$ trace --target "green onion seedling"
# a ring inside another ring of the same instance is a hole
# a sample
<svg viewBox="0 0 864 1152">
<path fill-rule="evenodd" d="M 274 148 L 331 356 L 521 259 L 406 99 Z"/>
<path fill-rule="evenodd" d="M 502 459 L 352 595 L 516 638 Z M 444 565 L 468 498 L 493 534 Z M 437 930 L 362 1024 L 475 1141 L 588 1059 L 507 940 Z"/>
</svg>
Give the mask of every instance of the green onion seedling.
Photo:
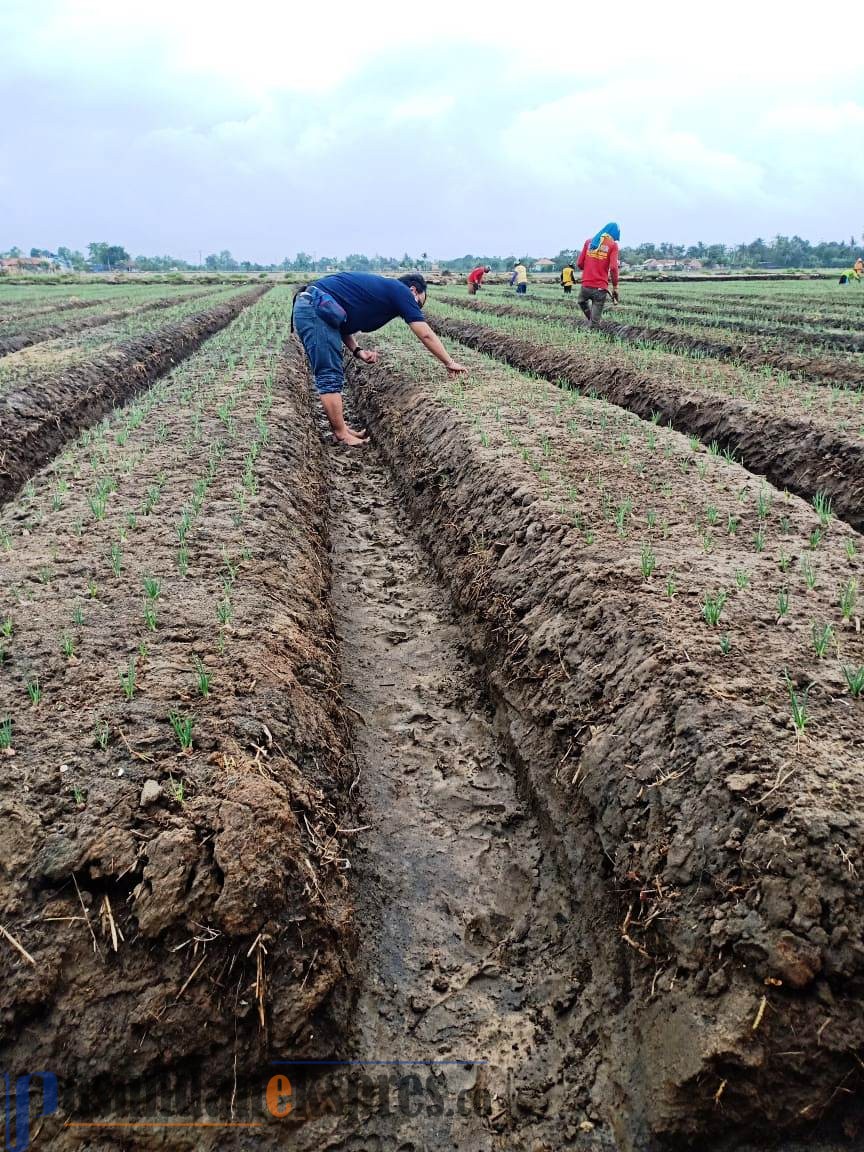
<svg viewBox="0 0 864 1152">
<path fill-rule="evenodd" d="M 120 673 L 120 679 L 123 692 L 127 701 L 131 701 L 134 696 L 136 688 L 136 669 L 135 658 L 131 657 L 126 671 Z"/>
<path fill-rule="evenodd" d="M 710 626 L 715 626 L 718 624 L 723 608 L 727 600 L 727 594 L 724 590 L 720 590 L 712 596 L 706 593 L 702 602 L 702 616 Z"/>
<path fill-rule="evenodd" d="M 833 629 L 830 623 L 820 624 L 813 620 L 811 627 L 811 633 L 814 650 L 818 658 L 823 658 L 826 654 L 834 639 L 834 634 Z"/>
<path fill-rule="evenodd" d="M 187 751 L 191 749 L 192 745 L 192 734 L 195 721 L 194 716 L 181 716 L 178 712 L 174 711 L 169 714 L 169 719 L 172 729 L 180 744 L 182 750 Z"/>
</svg>

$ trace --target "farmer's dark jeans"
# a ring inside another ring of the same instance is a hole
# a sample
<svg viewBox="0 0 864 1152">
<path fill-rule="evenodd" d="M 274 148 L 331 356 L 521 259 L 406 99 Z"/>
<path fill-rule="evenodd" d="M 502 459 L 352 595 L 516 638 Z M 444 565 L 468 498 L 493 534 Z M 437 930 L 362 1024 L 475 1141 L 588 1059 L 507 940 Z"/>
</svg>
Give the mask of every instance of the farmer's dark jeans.
<svg viewBox="0 0 864 1152">
<path fill-rule="evenodd" d="M 603 310 L 608 297 L 606 290 L 597 288 L 581 287 L 578 303 L 592 324 L 598 324 L 601 319 Z"/>
<path fill-rule="evenodd" d="M 317 314 L 310 300 L 302 294 L 296 300 L 294 311 L 294 327 L 302 343 L 314 376 L 316 392 L 320 395 L 342 392 L 344 384 L 344 373 L 341 336 L 339 330 L 333 327 Z"/>
</svg>

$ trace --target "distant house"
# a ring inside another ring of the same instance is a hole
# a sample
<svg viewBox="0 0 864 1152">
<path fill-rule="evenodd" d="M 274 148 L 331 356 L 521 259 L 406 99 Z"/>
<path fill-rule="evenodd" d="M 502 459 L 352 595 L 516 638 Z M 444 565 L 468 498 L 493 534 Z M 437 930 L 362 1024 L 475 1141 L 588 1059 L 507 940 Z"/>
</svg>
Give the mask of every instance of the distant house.
<svg viewBox="0 0 864 1152">
<path fill-rule="evenodd" d="M 646 271 L 670 271 L 674 270 L 693 271 L 700 271 L 703 266 L 702 261 L 697 259 L 671 258 L 656 258 L 645 261 L 642 265 L 642 269 Z"/>
<path fill-rule="evenodd" d="M 538 258 L 531 267 L 531 271 L 541 273 L 551 272 L 555 270 L 556 265 L 554 260 L 547 258 Z"/>
<path fill-rule="evenodd" d="M 0 258 L 0 269 L 9 272 L 51 271 L 58 267 L 57 261 L 42 257 L 22 257 Z"/>
</svg>

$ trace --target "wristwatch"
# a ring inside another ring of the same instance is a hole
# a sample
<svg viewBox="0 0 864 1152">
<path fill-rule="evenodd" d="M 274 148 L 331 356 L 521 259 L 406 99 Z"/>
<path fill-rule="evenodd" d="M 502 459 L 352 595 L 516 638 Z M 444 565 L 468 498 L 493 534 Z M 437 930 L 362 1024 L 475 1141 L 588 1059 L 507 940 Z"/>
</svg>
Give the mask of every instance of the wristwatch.
<svg viewBox="0 0 864 1152">
<path fill-rule="evenodd" d="M 353 349 L 352 353 L 355 358 L 359 358 L 360 354 L 362 350 L 358 345 Z"/>
</svg>

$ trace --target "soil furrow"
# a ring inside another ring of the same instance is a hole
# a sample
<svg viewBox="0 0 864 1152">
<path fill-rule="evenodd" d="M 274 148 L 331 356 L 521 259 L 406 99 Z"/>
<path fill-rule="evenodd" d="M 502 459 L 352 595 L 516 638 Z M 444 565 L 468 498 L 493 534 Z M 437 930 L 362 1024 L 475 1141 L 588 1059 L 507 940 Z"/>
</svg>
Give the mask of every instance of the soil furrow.
<svg viewBox="0 0 864 1152">
<path fill-rule="evenodd" d="M 663 306 L 661 316 L 644 317 L 676 326 L 680 325 L 727 329 L 763 337 L 774 341 L 789 340 L 820 348 L 834 348 L 848 352 L 864 352 L 864 336 L 853 332 L 841 331 L 824 331 L 824 323 L 816 321 L 809 328 L 791 321 L 785 322 L 768 315 L 761 320 L 720 316 L 706 307 L 701 310 L 687 306 Z M 640 303 L 638 298 L 631 303 L 633 308 L 641 311 Z M 630 302 L 623 311 L 629 312 Z"/>
<path fill-rule="evenodd" d="M 0 504 L 9 500 L 34 472 L 54 456 L 67 441 L 102 418 L 112 408 L 127 401 L 196 350 L 205 340 L 228 325 L 241 311 L 265 294 L 267 287 L 260 287 L 192 316 L 179 323 L 166 325 L 141 338 L 121 343 L 100 359 L 96 358 L 35 387 L 19 387 L 0 398 Z"/>
<path fill-rule="evenodd" d="M 4 324 L 9 320 L 28 319 L 36 319 L 42 316 L 89 308 L 108 301 L 106 297 L 88 299 L 84 298 L 77 298 L 61 300 L 51 303 L 45 303 L 43 297 L 32 303 L 24 302 L 17 300 L 0 300 L 0 318 Z"/>
<path fill-rule="evenodd" d="M 648 420 L 658 414 L 661 421 L 708 444 L 715 442 L 722 448 L 730 448 L 751 472 L 764 475 L 776 486 L 811 499 L 821 492 L 830 497 L 836 514 L 860 532 L 864 529 L 864 451 L 853 438 L 801 421 L 770 413 L 745 401 L 704 393 L 616 367 L 587 366 L 576 353 L 538 344 L 477 324 L 435 317 L 431 320 L 437 332 L 503 361 L 520 370 L 541 375 L 554 383 L 561 382 L 581 392 L 595 394 Z"/>
<path fill-rule="evenodd" d="M 342 1126 L 345 1149 L 406 1147 L 471 1152 L 520 1147 L 589 1148 L 609 1147 L 585 1086 L 567 1075 L 573 1047 L 562 1045 L 590 965 L 574 929 L 570 899 L 532 813 L 517 793 L 516 779 L 464 645 L 463 626 L 399 511 L 399 495 L 375 449 L 354 453 L 330 449 L 332 602 L 341 649 L 346 702 L 358 720 L 355 730 L 360 820 L 365 829 L 353 858 L 358 931 L 357 996 L 348 1050 L 355 1061 L 405 1061 L 384 1071 L 394 1099 L 412 1075 L 422 1084 L 421 1107 L 366 1110 Z M 339 1072 L 306 1086 L 295 1084 L 295 1098 L 340 1094 Z M 321 1148 L 322 1124 L 307 1121 L 291 1146 Z M 372 1065 L 351 1071 L 354 1077 L 381 1075 Z"/>
<path fill-rule="evenodd" d="M 195 292 L 177 296 L 172 296 L 127 308 L 104 311 L 98 314 L 32 328 L 10 336 L 0 336 L 0 357 L 8 355 L 39 343 L 109 324 L 128 317 L 175 306 L 196 298 L 204 293 Z"/>
<path fill-rule="evenodd" d="M 837 349 L 842 352 L 861 353 L 864 349 L 864 337 L 854 333 L 825 331 L 819 327 L 807 328 L 790 324 L 781 326 L 770 321 L 747 320 L 712 316 L 697 319 L 691 314 L 664 310 L 661 316 L 653 315 L 639 317 L 649 323 L 653 321 L 676 326 L 717 328 L 761 337 L 760 346 L 765 347 L 765 343 L 792 342 L 823 350 Z M 625 307 L 625 316 L 631 309 Z"/>
</svg>

